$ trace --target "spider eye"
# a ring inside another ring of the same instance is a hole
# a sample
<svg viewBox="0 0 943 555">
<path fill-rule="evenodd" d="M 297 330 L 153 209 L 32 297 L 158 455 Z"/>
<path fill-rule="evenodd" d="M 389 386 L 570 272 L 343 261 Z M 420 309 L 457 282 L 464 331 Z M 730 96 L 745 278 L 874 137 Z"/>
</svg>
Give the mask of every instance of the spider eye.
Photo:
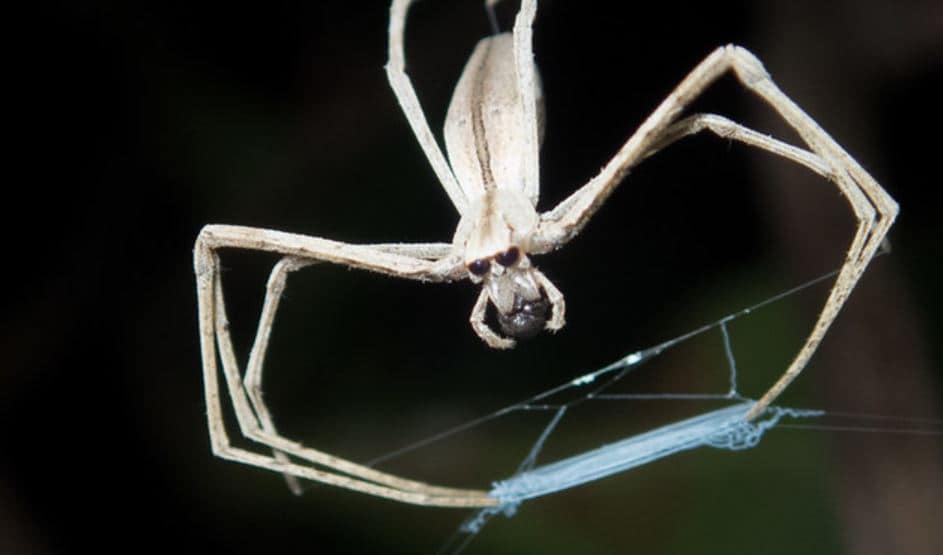
<svg viewBox="0 0 943 555">
<path fill-rule="evenodd" d="M 473 275 L 481 276 L 488 272 L 490 268 L 490 264 L 489 260 L 485 259 L 478 259 L 468 264 L 467 268 Z"/>
<path fill-rule="evenodd" d="M 509 267 L 515 264 L 520 259 L 520 251 L 518 247 L 512 246 L 504 252 L 500 253 L 495 256 L 495 261 L 502 266 Z"/>
</svg>

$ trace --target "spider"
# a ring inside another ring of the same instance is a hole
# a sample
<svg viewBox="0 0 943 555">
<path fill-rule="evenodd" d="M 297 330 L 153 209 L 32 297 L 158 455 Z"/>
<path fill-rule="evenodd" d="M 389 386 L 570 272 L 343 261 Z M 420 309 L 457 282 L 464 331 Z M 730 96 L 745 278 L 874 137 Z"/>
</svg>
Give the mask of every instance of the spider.
<svg viewBox="0 0 943 555">
<path fill-rule="evenodd" d="M 444 132 L 447 159 L 429 127 L 405 67 L 403 40 L 408 9 L 414 0 L 393 0 L 390 13 L 387 79 L 423 151 L 460 218 L 451 243 L 416 243 L 352 244 L 274 230 L 228 225 L 205 225 L 196 241 L 194 254 L 205 392 L 212 449 L 217 456 L 284 473 L 294 491 L 299 492 L 297 478 L 309 479 L 405 502 L 442 506 L 493 506 L 497 502 L 484 491 L 444 488 L 398 477 L 306 447 L 278 434 L 261 394 L 262 365 L 277 308 L 289 273 L 311 264 L 327 262 L 407 279 L 430 282 L 470 281 L 482 287 L 469 317 L 472 328 L 490 348 L 508 349 L 519 339 L 564 327 L 565 297 L 535 265 L 532 257 L 559 249 L 576 237 L 631 169 L 647 157 L 686 136 L 705 130 L 794 161 L 834 183 L 848 200 L 858 223 L 842 268 L 809 337 L 778 381 L 756 402 L 746 417 L 748 421 L 761 414 L 803 369 L 893 223 L 898 205 L 848 153 L 773 83 L 760 61 L 746 49 L 731 44 L 714 50 L 676 86 L 598 174 L 549 211 L 537 212 L 539 152 L 543 129 L 542 92 L 532 50 L 532 28 L 537 0 L 522 0 L 511 32 L 484 37 L 475 47 L 458 82 L 447 113 Z M 217 251 L 226 247 L 283 254 L 271 272 L 256 335 L 243 378 L 240 372 L 228 328 Z M 728 71 L 747 89 L 764 100 L 803 138 L 806 148 L 792 146 L 715 114 L 680 115 L 702 92 Z M 220 361 L 242 434 L 274 450 L 271 456 L 231 446 L 223 421 L 216 364 Z M 494 306 L 503 336 L 491 328 L 485 320 L 489 303 Z M 501 0 L 484 0 L 494 28 L 493 6 Z"/>
</svg>

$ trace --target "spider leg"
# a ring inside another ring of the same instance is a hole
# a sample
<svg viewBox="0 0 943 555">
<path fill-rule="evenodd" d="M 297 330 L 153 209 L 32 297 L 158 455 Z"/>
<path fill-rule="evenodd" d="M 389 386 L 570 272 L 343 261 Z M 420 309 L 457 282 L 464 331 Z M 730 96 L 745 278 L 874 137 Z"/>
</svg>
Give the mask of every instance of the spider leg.
<svg viewBox="0 0 943 555">
<path fill-rule="evenodd" d="M 468 201 L 453 173 L 425 117 L 411 80 L 405 71 L 404 35 L 407 13 L 414 0 L 394 0 L 391 5 L 389 30 L 388 61 L 385 68 L 390 85 L 425 155 L 444 190 L 460 214 L 466 213 Z"/>
<path fill-rule="evenodd" d="M 263 362 L 269 341 L 276 311 L 285 287 L 288 274 L 313 263 L 313 261 L 291 257 L 284 257 L 274 266 L 266 286 L 266 294 L 256 334 L 248 360 L 244 386 L 251 406 L 263 431 L 272 434 L 277 434 L 271 415 L 263 399 L 261 387 Z M 298 477 L 288 473 L 283 474 L 290 491 L 298 496 L 303 492 Z M 273 450 L 273 456 L 279 463 L 287 463 L 291 461 L 285 452 Z M 221 296 L 221 283 L 219 287 Z"/>
<path fill-rule="evenodd" d="M 251 401 L 247 392 L 251 388 L 243 381 L 231 341 L 219 269 L 218 248 L 238 248 L 279 253 L 288 256 L 273 272 L 263 311 L 263 318 L 273 319 L 284 284 L 284 276 L 301 266 L 316 262 L 332 262 L 417 280 L 444 281 L 456 278 L 455 262 L 448 257 L 436 261 L 407 256 L 408 246 L 393 246 L 387 249 L 361 245 L 350 245 L 322 239 L 266 230 L 232 226 L 206 226 L 195 244 L 194 264 L 197 280 L 200 333 L 209 428 L 213 452 L 218 456 L 294 476 L 339 486 L 391 499 L 418 504 L 444 506 L 488 506 L 496 503 L 486 492 L 437 487 L 388 474 L 307 447 L 278 435 L 263 404 Z M 221 361 L 226 386 L 242 434 L 249 439 L 265 445 L 283 454 L 265 455 L 232 446 L 226 431 L 221 406 L 217 361 Z M 251 364 L 258 365 L 253 373 L 260 378 L 262 360 L 271 326 L 270 319 L 268 324 L 262 323 L 250 356 Z M 420 245 L 418 250 L 431 254 L 439 246 Z M 304 460 L 311 465 L 294 463 L 287 455 Z M 259 416 L 259 406 L 265 415 Z"/>
<path fill-rule="evenodd" d="M 830 167 L 822 158 L 810 151 L 797 147 L 756 131 L 717 114 L 699 113 L 687 117 L 671 125 L 664 133 L 660 140 L 645 154 L 646 159 L 673 143 L 685 137 L 707 130 L 722 138 L 737 141 L 764 150 L 802 165 L 826 179 L 830 179 L 832 172 Z"/>
<path fill-rule="evenodd" d="M 287 278 L 289 273 L 316 263 L 315 260 L 290 257 L 283 258 L 274 266 L 267 283 L 266 294 L 255 337 L 246 367 L 244 378 L 244 385 L 251 406 L 263 430 L 272 434 L 277 434 L 271 415 L 263 399 L 262 386 L 263 365 L 276 312 L 286 285 Z M 367 245 L 381 251 L 425 259 L 441 259 L 448 255 L 452 245 L 441 243 L 434 244 L 383 244 Z M 286 473 L 284 477 L 290 490 L 298 496 L 303 492 L 296 476 Z M 281 462 L 288 462 L 287 454 L 281 451 L 273 450 L 274 457 Z"/>
<path fill-rule="evenodd" d="M 551 318 L 546 323 L 546 329 L 553 331 L 557 331 L 565 325 L 565 299 L 562 293 L 541 271 L 534 269 L 534 273 L 537 280 L 551 304 L 552 308 Z"/>
<path fill-rule="evenodd" d="M 494 332 L 491 327 L 486 324 L 485 319 L 489 302 L 489 298 L 487 290 L 483 287 L 472 310 L 469 321 L 477 335 L 491 347 L 497 349 L 510 349 L 516 345 L 516 341 L 512 339 L 503 337 Z"/>
<path fill-rule="evenodd" d="M 525 169 L 523 191 L 536 207 L 539 196 L 539 154 L 541 130 L 541 123 L 538 114 L 538 100 L 537 95 L 540 89 L 534 58 L 532 40 L 532 27 L 536 12 L 536 0 L 522 0 L 515 20 L 513 32 L 514 56 L 519 85 L 520 99 L 523 108 L 522 115 L 522 124 L 526 127 L 522 152 L 522 164 Z"/>
<path fill-rule="evenodd" d="M 683 136 L 705 129 L 788 158 L 809 168 L 833 182 L 847 199 L 857 219 L 857 226 L 843 265 L 809 337 L 785 372 L 752 408 L 746 418 L 753 419 L 765 410 L 795 378 L 806 365 L 870 260 L 878 249 L 898 212 L 897 204 L 866 171 L 809 116 L 777 87 L 757 58 L 745 49 L 730 45 L 715 50 L 688 75 L 643 123 L 599 174 L 553 209 L 544 214 L 537 234 L 538 252 L 546 252 L 560 247 L 578 234 L 630 169 L 644 158 Z M 717 116 L 699 115 L 674 123 L 681 112 L 709 86 L 727 71 L 732 71 L 746 88 L 765 100 L 799 134 L 811 152 L 788 145 Z"/>
<path fill-rule="evenodd" d="M 496 35 L 500 33 L 500 27 L 498 23 L 497 18 L 494 7 L 502 0 L 484 0 L 485 8 L 486 12 L 493 35 Z"/>
</svg>

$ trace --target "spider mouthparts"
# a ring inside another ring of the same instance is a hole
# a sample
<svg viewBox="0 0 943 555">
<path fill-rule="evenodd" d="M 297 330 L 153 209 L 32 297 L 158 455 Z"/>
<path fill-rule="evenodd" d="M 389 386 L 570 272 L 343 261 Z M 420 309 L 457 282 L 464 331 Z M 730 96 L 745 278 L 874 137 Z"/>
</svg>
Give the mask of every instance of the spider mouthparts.
<svg viewBox="0 0 943 555">
<path fill-rule="evenodd" d="M 519 296 L 515 294 L 512 310 L 506 314 L 498 311 L 497 315 L 499 324 L 504 333 L 511 337 L 523 339 L 536 336 L 544 329 L 550 307 L 549 301 L 544 297 L 532 300 L 524 300 Z"/>
</svg>

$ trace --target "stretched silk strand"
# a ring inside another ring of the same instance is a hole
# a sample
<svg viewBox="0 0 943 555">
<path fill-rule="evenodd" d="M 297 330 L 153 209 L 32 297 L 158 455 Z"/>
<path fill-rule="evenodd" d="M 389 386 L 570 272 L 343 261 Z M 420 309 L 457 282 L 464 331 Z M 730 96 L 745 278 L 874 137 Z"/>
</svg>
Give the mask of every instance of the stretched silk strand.
<svg viewBox="0 0 943 555">
<path fill-rule="evenodd" d="M 765 418 L 747 422 L 744 418 L 754 401 L 748 401 L 716 410 L 613 443 L 563 460 L 523 471 L 508 479 L 494 483 L 489 495 L 501 501 L 499 506 L 481 510 L 463 525 L 463 532 L 476 533 L 490 517 L 499 513 L 512 516 L 521 502 L 567 489 L 613 475 L 683 451 L 705 446 L 730 450 L 743 450 L 757 445 L 764 433 L 776 425 L 784 415 L 794 418 L 822 416 L 823 411 L 770 407 L 764 414 Z M 536 454 L 532 452 L 528 458 L 532 461 Z M 551 425 L 560 420 L 557 415 Z M 549 428 L 542 436 L 549 435 Z"/>
</svg>

